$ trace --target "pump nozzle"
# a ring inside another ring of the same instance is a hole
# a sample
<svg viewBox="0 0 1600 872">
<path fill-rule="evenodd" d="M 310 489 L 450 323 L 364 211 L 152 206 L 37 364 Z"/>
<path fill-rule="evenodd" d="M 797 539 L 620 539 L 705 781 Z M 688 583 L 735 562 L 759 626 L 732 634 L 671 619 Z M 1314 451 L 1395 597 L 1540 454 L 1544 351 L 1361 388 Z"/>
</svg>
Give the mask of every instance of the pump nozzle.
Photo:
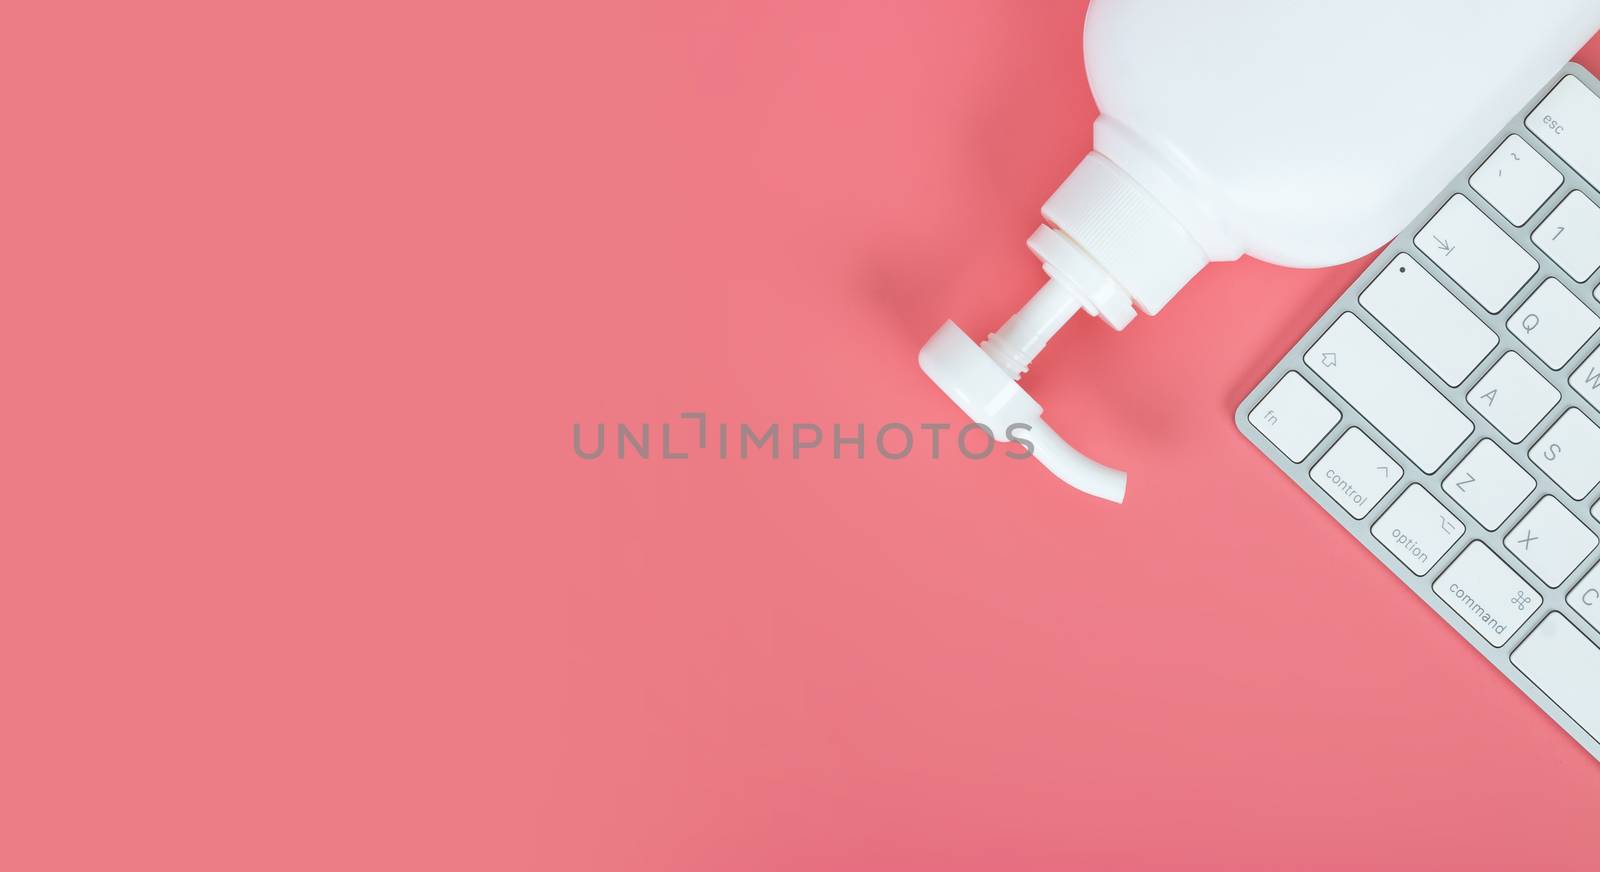
<svg viewBox="0 0 1600 872">
<path fill-rule="evenodd" d="M 1207 254 L 1163 206 L 1104 155 L 1092 151 L 1042 209 L 1046 222 L 1028 239 L 1028 247 L 1039 257 L 1050 280 L 1015 314 L 980 346 L 948 320 L 920 350 L 919 366 L 973 421 L 987 426 L 997 439 L 1011 440 L 1014 428 L 1024 424 L 1035 455 L 1059 479 L 1089 494 L 1120 503 L 1125 495 L 1126 474 L 1095 462 L 1074 449 L 1042 421 L 1042 408 L 1016 382 L 1046 343 L 1073 315 L 1082 310 L 1121 331 L 1136 314 L 1135 305 L 1153 315 L 1207 262 Z"/>
<path fill-rule="evenodd" d="M 1020 435 L 1018 425 L 1023 425 L 1034 457 L 1062 481 L 1088 494 L 1119 503 L 1124 500 L 1126 473 L 1098 463 L 1077 451 L 1042 420 L 1042 407 L 1018 385 L 1009 369 L 1015 361 L 993 334 L 980 348 L 953 322 L 947 321 L 924 346 L 918 356 L 922 370 L 975 422 L 985 425 L 998 439 L 1009 440 Z"/>
<path fill-rule="evenodd" d="M 1123 502 L 1127 474 L 1094 461 L 1073 448 L 1042 420 L 1042 408 L 1016 381 L 1053 335 L 1079 310 L 1100 316 L 1120 329 L 1135 314 L 1126 294 L 1082 249 L 1053 227 L 1041 226 L 1029 240 L 1029 246 L 1041 257 L 1050 279 L 1028 302 L 980 346 L 972 341 L 954 322 L 947 321 L 919 352 L 919 366 L 973 421 L 984 425 L 999 439 L 1010 440 L 1017 425 L 1026 425 L 1027 438 L 1033 445 L 1033 456 L 1062 481 L 1091 495 L 1119 503 Z"/>
<path fill-rule="evenodd" d="M 1082 491 L 1120 504 L 1125 496 L 1126 474 L 1102 465 L 1078 452 L 1042 420 L 1042 407 L 1017 384 L 1002 355 L 996 356 L 996 334 L 980 348 L 953 322 L 947 321 L 924 346 L 918 356 L 922 370 L 975 422 L 985 425 L 999 439 L 1009 440 L 1018 435 L 1016 425 L 1026 425 L 1034 456 L 1058 478 Z"/>
</svg>

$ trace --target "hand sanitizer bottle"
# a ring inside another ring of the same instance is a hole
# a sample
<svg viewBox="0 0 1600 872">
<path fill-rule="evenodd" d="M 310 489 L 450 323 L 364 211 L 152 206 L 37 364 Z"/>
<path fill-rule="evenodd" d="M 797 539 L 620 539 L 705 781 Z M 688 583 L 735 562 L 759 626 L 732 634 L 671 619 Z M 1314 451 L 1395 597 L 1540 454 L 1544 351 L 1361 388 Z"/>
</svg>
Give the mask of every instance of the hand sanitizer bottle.
<svg viewBox="0 0 1600 872">
<path fill-rule="evenodd" d="M 1096 496 L 1122 502 L 1127 477 L 1076 452 L 1041 420 L 1041 407 L 1015 382 L 1053 334 L 1077 311 L 1088 312 L 1121 331 L 1139 311 L 1154 315 L 1207 263 L 1249 255 L 1275 264 L 1316 268 L 1352 260 L 1379 247 L 1406 225 L 1536 90 L 1600 28 L 1600 0 L 1342 0 L 1336 3 L 1263 0 L 1093 0 L 1087 13 L 1084 54 L 1088 79 L 1101 113 L 1094 125 L 1094 147 L 1041 209 L 1045 221 L 1027 241 L 1049 278 L 1035 296 L 980 346 L 949 321 L 921 349 L 919 365 L 970 417 L 1003 439 L 1015 424 L 1025 424 L 1037 458 L 1064 482 Z"/>
</svg>

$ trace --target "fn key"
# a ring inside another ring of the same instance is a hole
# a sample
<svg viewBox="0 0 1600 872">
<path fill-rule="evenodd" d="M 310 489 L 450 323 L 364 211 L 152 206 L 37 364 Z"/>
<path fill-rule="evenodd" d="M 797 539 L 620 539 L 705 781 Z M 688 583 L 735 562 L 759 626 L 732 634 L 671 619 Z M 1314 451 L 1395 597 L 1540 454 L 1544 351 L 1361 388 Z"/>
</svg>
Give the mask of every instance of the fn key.
<svg viewBox="0 0 1600 872">
<path fill-rule="evenodd" d="M 1300 463 L 1340 419 L 1340 412 L 1325 399 L 1297 372 L 1289 371 L 1251 412 L 1248 418 L 1252 425 L 1269 440 L 1293 462 Z"/>
</svg>

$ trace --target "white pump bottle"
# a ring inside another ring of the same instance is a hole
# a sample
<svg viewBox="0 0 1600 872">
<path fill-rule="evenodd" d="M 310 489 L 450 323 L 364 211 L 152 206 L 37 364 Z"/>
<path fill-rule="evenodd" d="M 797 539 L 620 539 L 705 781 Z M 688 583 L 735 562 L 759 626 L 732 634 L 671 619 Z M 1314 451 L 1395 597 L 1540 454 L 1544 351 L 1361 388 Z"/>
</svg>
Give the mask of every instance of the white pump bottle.
<svg viewBox="0 0 1600 872">
<path fill-rule="evenodd" d="M 973 419 L 1001 438 L 1018 422 L 1030 425 L 1035 456 L 1060 479 L 1092 495 L 1121 503 L 1127 476 L 1079 454 L 1042 421 L 1042 408 L 1015 382 L 1051 336 L 1081 309 L 1121 331 L 1139 311 L 1155 315 L 1207 262 L 1252 257 L 1284 266 L 1317 267 L 1342 263 L 1377 249 L 1408 223 L 1538 88 L 1600 28 L 1600 0 L 1093 0 L 1086 15 L 1084 55 L 1089 82 L 1099 108 L 1092 150 L 1042 208 L 1045 223 L 1027 240 L 1049 278 L 1035 296 L 980 347 L 952 322 L 946 322 L 918 355 L 923 370 Z"/>
</svg>

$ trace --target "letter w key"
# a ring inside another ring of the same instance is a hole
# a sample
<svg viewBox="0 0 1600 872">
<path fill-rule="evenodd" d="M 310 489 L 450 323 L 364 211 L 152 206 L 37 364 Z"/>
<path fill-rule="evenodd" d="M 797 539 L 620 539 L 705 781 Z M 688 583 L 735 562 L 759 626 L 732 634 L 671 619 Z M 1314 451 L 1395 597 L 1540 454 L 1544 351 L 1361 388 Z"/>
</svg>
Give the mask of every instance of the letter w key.
<svg viewBox="0 0 1600 872">
<path fill-rule="evenodd" d="M 1572 374 L 1569 379 L 1569 384 L 1595 408 L 1600 409 L 1600 348 L 1597 348 Z"/>
</svg>

